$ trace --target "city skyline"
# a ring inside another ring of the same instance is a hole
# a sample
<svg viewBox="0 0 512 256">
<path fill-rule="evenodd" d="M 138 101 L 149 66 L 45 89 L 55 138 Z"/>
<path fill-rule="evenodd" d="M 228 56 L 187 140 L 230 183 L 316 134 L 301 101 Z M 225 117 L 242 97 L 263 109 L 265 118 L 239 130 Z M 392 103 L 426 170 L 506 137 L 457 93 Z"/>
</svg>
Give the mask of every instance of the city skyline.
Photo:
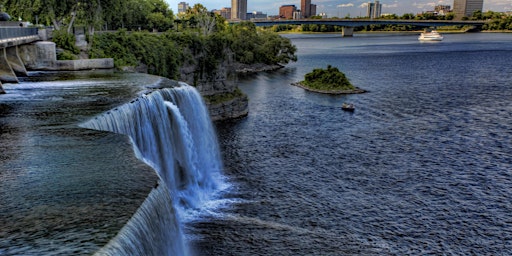
<svg viewBox="0 0 512 256">
<path fill-rule="evenodd" d="M 325 13 L 330 17 L 338 16 L 339 17 L 344 17 L 348 15 L 352 17 L 363 16 L 366 14 L 367 6 L 367 2 L 375 2 L 372 0 L 339 0 L 335 1 L 329 0 L 311 0 L 311 4 L 317 4 L 316 14 Z M 436 5 L 449 5 L 453 7 L 454 0 L 422 0 L 410 1 L 388 0 L 381 0 L 383 14 L 388 13 L 392 13 L 400 15 L 406 13 L 420 13 L 426 11 L 432 11 Z M 301 0 L 247 0 L 247 12 L 260 11 L 269 15 L 278 15 L 280 6 L 285 5 L 296 5 L 299 9 L 301 5 Z M 483 12 L 490 10 L 500 12 L 512 11 L 512 0 L 484 0 Z M 201 4 L 210 10 L 219 9 L 231 6 L 231 0 L 208 0 L 204 1 L 190 0 L 186 1 L 191 7 L 197 3 Z M 183 2 L 183 0 L 165 0 L 173 11 L 177 14 L 177 7 L 179 2 Z"/>
</svg>

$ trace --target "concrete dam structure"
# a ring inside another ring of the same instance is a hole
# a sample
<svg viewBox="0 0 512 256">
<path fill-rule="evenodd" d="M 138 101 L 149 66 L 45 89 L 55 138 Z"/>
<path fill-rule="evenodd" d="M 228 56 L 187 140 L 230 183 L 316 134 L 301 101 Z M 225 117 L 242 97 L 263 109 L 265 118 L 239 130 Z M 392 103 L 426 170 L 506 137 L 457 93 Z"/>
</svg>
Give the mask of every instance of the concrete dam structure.
<svg viewBox="0 0 512 256">
<path fill-rule="evenodd" d="M 21 26 L 17 27 L 10 23 L 2 22 L 0 25 L 0 93 L 5 93 L 2 87 L 2 83 L 19 83 L 18 76 L 27 76 L 29 71 L 34 71 L 38 70 L 45 71 L 71 71 L 97 69 L 107 69 L 114 68 L 114 62 L 112 58 L 100 59 L 60 60 L 57 60 L 56 47 L 54 42 L 46 41 L 48 38 L 46 29 L 28 28 Z"/>
</svg>

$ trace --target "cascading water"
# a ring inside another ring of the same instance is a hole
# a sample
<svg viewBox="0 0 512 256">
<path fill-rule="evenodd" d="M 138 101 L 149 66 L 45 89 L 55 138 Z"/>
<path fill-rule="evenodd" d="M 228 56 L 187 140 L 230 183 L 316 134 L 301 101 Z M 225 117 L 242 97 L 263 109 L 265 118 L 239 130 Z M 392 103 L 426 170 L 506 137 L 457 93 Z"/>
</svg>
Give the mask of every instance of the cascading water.
<svg viewBox="0 0 512 256">
<path fill-rule="evenodd" d="M 133 101 L 83 123 L 81 127 L 128 135 L 132 140 L 137 156 L 155 169 L 160 178 L 159 186 L 152 192 L 130 221 L 113 240 L 97 254 L 103 255 L 135 254 L 142 255 L 189 255 L 183 236 L 180 220 L 188 209 L 199 209 L 217 191 L 223 187 L 221 171 L 222 167 L 217 139 L 207 110 L 200 95 L 193 87 L 180 83 L 180 87 L 170 88 L 163 88 L 144 95 Z"/>
</svg>

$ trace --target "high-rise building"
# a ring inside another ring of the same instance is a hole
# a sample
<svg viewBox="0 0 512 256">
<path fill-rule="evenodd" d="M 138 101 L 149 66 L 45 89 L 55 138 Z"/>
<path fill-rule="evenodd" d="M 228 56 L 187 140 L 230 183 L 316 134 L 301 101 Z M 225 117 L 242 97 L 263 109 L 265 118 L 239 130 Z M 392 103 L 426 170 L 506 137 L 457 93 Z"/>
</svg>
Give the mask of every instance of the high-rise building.
<svg viewBox="0 0 512 256">
<path fill-rule="evenodd" d="M 482 11 L 483 7 L 483 0 L 454 0 L 454 5 L 453 10 L 456 19 L 462 19 L 462 17 L 472 16 L 475 11 Z"/>
<path fill-rule="evenodd" d="M 231 18 L 231 8 L 227 7 L 225 7 L 220 10 L 214 10 L 214 14 L 215 13 L 223 17 L 228 20 L 232 19 Z"/>
<path fill-rule="evenodd" d="M 377 0 L 373 3 L 369 2 L 367 4 L 367 17 L 371 18 L 371 19 L 375 18 L 379 18 L 381 16 L 382 4 Z"/>
<path fill-rule="evenodd" d="M 311 0 L 301 0 L 301 10 L 303 18 L 307 18 L 311 17 Z"/>
<path fill-rule="evenodd" d="M 178 13 L 185 13 L 190 7 L 188 3 L 184 2 L 180 2 L 178 5 Z"/>
<path fill-rule="evenodd" d="M 311 4 L 310 7 L 310 17 L 315 16 L 316 16 L 317 9 L 317 5 L 315 4 Z"/>
<path fill-rule="evenodd" d="M 232 11 L 231 15 L 231 19 L 236 20 L 246 20 L 247 8 L 247 0 L 232 0 L 231 11 Z"/>
<path fill-rule="evenodd" d="M 289 19 L 293 19 L 294 17 L 294 12 L 298 11 L 295 5 L 282 5 L 279 9 L 279 16 L 280 18 Z"/>
</svg>

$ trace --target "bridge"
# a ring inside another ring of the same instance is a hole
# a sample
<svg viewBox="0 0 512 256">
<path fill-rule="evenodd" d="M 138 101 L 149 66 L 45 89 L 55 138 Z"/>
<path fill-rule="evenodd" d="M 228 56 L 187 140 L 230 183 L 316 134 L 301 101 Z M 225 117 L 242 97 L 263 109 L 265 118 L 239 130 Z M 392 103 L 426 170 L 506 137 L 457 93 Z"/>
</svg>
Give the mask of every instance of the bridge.
<svg viewBox="0 0 512 256">
<path fill-rule="evenodd" d="M 301 19 L 297 20 L 264 20 L 252 21 L 257 26 L 291 25 L 327 25 L 342 26 L 342 36 L 353 36 L 353 27 L 358 27 L 372 25 L 407 25 L 425 27 L 457 26 L 462 26 L 466 25 L 473 26 L 481 26 L 485 24 L 485 21 L 466 21 L 444 20 L 398 20 L 376 19 Z"/>
<path fill-rule="evenodd" d="M 0 93 L 4 93 L 1 82 L 11 82 L 18 83 L 17 74 L 27 76 L 27 71 L 23 62 L 19 56 L 18 50 L 18 46 L 41 40 L 39 33 L 38 28 L 31 28 L 15 26 L 1 26 L 0 29 Z"/>
</svg>

